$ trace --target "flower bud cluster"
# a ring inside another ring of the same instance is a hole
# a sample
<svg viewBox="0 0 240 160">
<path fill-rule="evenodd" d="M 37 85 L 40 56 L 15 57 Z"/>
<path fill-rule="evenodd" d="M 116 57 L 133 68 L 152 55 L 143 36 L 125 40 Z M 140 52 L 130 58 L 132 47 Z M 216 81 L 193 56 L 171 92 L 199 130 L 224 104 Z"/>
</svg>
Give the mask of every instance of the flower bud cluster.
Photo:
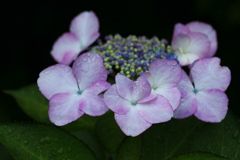
<svg viewBox="0 0 240 160">
<path fill-rule="evenodd" d="M 102 40 L 98 41 L 98 45 L 91 48 L 91 52 L 100 54 L 104 60 L 104 64 L 110 74 L 116 72 L 124 75 L 131 79 L 135 79 L 143 72 L 147 72 L 151 62 L 157 59 L 166 59 L 177 60 L 176 54 L 172 51 L 171 47 L 166 40 L 160 40 L 156 37 L 148 39 L 144 36 L 138 37 L 134 35 L 131 35 L 126 38 L 121 37 L 118 33 L 115 35 L 110 35 L 105 37 L 106 43 L 102 43 Z"/>
</svg>

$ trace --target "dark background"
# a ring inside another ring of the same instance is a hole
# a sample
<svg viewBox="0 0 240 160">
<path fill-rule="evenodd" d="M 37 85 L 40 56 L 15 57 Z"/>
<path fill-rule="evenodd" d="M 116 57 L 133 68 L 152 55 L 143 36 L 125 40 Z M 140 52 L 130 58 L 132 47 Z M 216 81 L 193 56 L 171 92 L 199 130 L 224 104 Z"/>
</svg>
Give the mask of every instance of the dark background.
<svg viewBox="0 0 240 160">
<path fill-rule="evenodd" d="M 47 67 L 56 63 L 50 55 L 50 51 L 55 40 L 64 32 L 68 32 L 70 23 L 73 17 L 83 11 L 90 10 L 94 11 L 99 18 L 101 38 L 106 35 L 118 33 L 123 36 L 127 36 L 132 33 L 139 36 L 146 35 L 149 39 L 153 36 L 157 36 L 171 41 L 174 24 L 180 22 L 184 24 L 196 20 L 205 22 L 211 24 L 217 32 L 218 40 L 218 49 L 215 56 L 220 57 L 222 61 L 221 65 L 228 66 L 232 73 L 232 80 L 230 86 L 226 92 L 229 98 L 229 107 L 236 115 L 240 116 L 240 110 L 239 101 L 240 97 L 239 90 L 239 83 L 240 79 L 239 72 L 240 43 L 239 45 L 240 29 L 240 0 L 234 0 L 229 1 L 221 0 L 198 0 L 176 1 L 163 0 L 131 1 L 100 1 L 87 0 L 71 1 L 69 0 L 64 2 L 54 1 L 45 3 L 42 1 L 33 1 L 7 2 L 1 2 L 0 41 L 1 39 L 0 50 L 1 54 L 0 63 L 0 90 L 16 89 L 32 83 L 36 83 L 39 72 Z M 0 92 L 0 122 L 11 121 L 29 121 L 30 119 L 21 110 L 13 98 Z"/>
</svg>

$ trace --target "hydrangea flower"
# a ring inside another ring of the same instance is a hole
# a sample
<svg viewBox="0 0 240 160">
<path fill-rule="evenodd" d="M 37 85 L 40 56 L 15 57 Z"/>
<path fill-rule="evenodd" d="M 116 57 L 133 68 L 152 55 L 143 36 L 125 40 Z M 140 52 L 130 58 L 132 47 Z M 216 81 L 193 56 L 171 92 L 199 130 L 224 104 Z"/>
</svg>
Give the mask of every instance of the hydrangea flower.
<svg viewBox="0 0 240 160">
<path fill-rule="evenodd" d="M 180 102 L 181 95 L 179 89 L 178 91 L 177 84 L 180 82 L 181 78 L 181 68 L 177 62 L 178 61 L 172 60 L 162 59 L 158 59 L 154 61 L 153 61 L 150 66 L 149 68 L 149 72 L 144 72 L 140 75 L 147 79 L 151 86 L 152 90 L 153 93 L 162 95 L 163 96 L 168 100 L 174 110 L 177 108 Z"/>
<path fill-rule="evenodd" d="M 58 38 L 54 44 L 52 49 L 51 54 L 55 60 L 59 63 L 68 65 L 74 60 L 75 60 L 79 53 L 86 49 L 89 46 L 96 40 L 99 36 L 100 35 L 98 31 L 99 29 L 99 24 L 98 19 L 94 13 L 94 12 L 90 11 L 90 12 L 85 11 L 76 16 L 72 21 L 70 25 L 70 32 L 65 33 Z"/>
<path fill-rule="evenodd" d="M 190 79 L 184 71 L 182 71 L 182 78 L 178 86 L 181 92 L 182 96 L 181 102 L 179 106 L 175 111 L 174 116 L 176 118 L 185 118 L 190 116 L 194 114 L 197 118 L 203 121 L 210 122 L 219 122 L 224 119 L 228 109 L 228 99 L 224 91 L 226 90 L 230 83 L 231 78 L 230 71 L 227 67 L 222 67 L 218 64 L 220 64 L 220 59 L 216 57 L 212 58 L 204 58 L 196 61 L 193 65 L 190 71 Z M 194 84 L 193 86 L 192 81 Z"/>
<path fill-rule="evenodd" d="M 216 31 L 208 24 L 200 22 L 192 22 L 185 25 L 179 23 L 175 25 L 174 30 L 172 41 L 172 49 L 176 52 L 178 56 L 178 60 L 181 65 L 187 65 L 192 64 L 195 60 L 206 57 L 212 57 L 215 53 L 217 49 L 217 42 Z"/>
<path fill-rule="evenodd" d="M 173 115 L 173 110 L 167 99 L 160 95 L 151 94 L 151 87 L 148 81 L 143 77 L 139 77 L 136 81 L 132 81 L 125 76 L 118 74 L 116 77 L 116 84 L 112 85 L 104 94 L 104 101 L 109 108 L 115 113 L 115 119 L 117 123 L 121 129 L 126 135 L 131 136 L 136 136 L 140 134 L 147 129 L 153 124 L 163 122 L 170 120 Z"/>
<path fill-rule="evenodd" d="M 80 117 L 85 113 L 92 116 L 98 116 L 104 114 L 108 109 L 103 101 L 103 97 L 100 93 L 108 89 L 111 85 L 106 81 L 107 77 L 107 71 L 103 63 L 103 61 L 100 55 L 88 52 L 78 57 L 74 63 L 72 68 L 66 65 L 62 64 L 58 64 L 51 66 L 47 68 L 41 72 L 37 82 L 40 90 L 45 97 L 50 100 L 49 107 L 49 116 L 51 121 L 56 125 L 61 126 L 69 123 L 76 120 Z"/>
</svg>

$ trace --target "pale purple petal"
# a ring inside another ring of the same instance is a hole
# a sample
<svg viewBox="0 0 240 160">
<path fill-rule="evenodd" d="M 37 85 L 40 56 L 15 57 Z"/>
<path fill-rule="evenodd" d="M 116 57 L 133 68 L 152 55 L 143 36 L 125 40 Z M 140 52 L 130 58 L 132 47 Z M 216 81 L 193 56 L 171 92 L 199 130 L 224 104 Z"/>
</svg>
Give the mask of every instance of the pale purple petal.
<svg viewBox="0 0 240 160">
<path fill-rule="evenodd" d="M 174 88 L 158 88 L 157 90 L 153 90 L 154 93 L 161 95 L 167 99 L 171 105 L 174 111 L 179 105 L 181 96 L 179 89 L 176 87 L 172 87 Z"/>
<path fill-rule="evenodd" d="M 83 92 L 81 96 L 80 94 L 80 110 L 81 110 L 85 113 L 91 116 L 99 116 L 104 114 L 109 109 L 104 102 L 103 99 L 102 95 L 93 95 L 86 93 Z"/>
<path fill-rule="evenodd" d="M 216 89 L 211 89 L 213 90 L 199 91 L 196 95 L 198 103 L 198 108 L 195 114 L 194 115 L 199 119 L 206 122 L 220 122 L 225 118 L 228 108 L 228 99 L 226 95 L 223 91 Z"/>
<path fill-rule="evenodd" d="M 117 74 L 115 78 L 116 82 L 117 91 L 119 95 L 123 98 L 130 100 L 132 100 L 132 94 L 133 86 L 134 82 L 125 76 L 120 74 Z"/>
<path fill-rule="evenodd" d="M 197 102 L 196 97 L 194 93 L 190 93 L 192 94 L 189 94 L 181 98 L 180 103 L 180 104 L 176 110 L 174 112 L 174 118 L 181 119 L 186 118 L 192 115 L 196 112 L 197 108 Z"/>
<path fill-rule="evenodd" d="M 49 99 L 54 95 L 58 93 L 77 93 L 78 89 L 77 87 L 77 83 L 75 78 L 73 75 L 72 70 L 69 66 L 61 64 L 56 64 L 56 65 L 48 67 L 41 72 L 37 81 L 39 88 L 39 89 L 46 98 Z"/>
<path fill-rule="evenodd" d="M 132 108 L 128 113 L 123 115 L 115 114 L 115 119 L 117 123 L 121 129 L 127 136 L 131 136 L 134 137 L 140 134 L 150 127 L 152 124 L 147 122 L 142 118 L 138 115 L 136 108 Z"/>
<path fill-rule="evenodd" d="M 189 45 L 191 41 L 190 37 L 186 34 L 179 33 L 181 34 L 178 34 L 173 37 L 171 45 L 173 50 L 177 51 L 183 49 L 181 50 L 186 50 L 186 49 Z"/>
<path fill-rule="evenodd" d="M 79 87 L 80 90 L 84 90 L 95 82 L 101 80 L 105 80 L 107 79 L 107 75 L 108 73 L 103 63 L 103 61 L 102 57 L 98 54 L 88 52 L 83 54 L 76 59 L 73 65 L 73 73 L 77 80 Z"/>
<path fill-rule="evenodd" d="M 180 23 L 177 23 L 177 25 L 176 23 L 174 27 L 173 38 L 177 35 L 180 34 L 188 34 L 190 32 L 189 28 L 184 25 Z"/>
<path fill-rule="evenodd" d="M 201 58 L 206 57 L 208 55 L 210 48 L 211 43 L 210 42 L 208 38 L 205 34 L 199 33 L 191 33 L 187 35 L 191 38 L 189 39 L 191 40 L 189 45 L 186 51 L 189 53 L 192 53 L 200 57 Z"/>
<path fill-rule="evenodd" d="M 96 95 L 97 95 L 102 92 L 108 89 L 109 87 L 110 89 L 111 84 L 103 80 L 99 80 L 101 81 L 97 81 L 92 84 L 92 85 L 85 89 L 87 90 L 83 91 L 91 94 Z"/>
<path fill-rule="evenodd" d="M 192 33 L 193 32 L 198 32 L 203 33 L 207 36 L 211 43 L 211 46 L 208 54 L 207 57 L 211 57 L 216 53 L 217 47 L 217 39 L 216 32 L 212 27 L 211 25 L 201 22 L 191 22 L 186 25 Z"/>
<path fill-rule="evenodd" d="M 60 36 L 54 44 L 52 49 L 51 54 L 55 60 L 59 63 L 68 65 L 76 58 L 80 51 L 80 42 L 76 37 L 74 34 L 70 33 L 64 33 L 64 34 Z"/>
<path fill-rule="evenodd" d="M 79 95 L 76 94 L 66 93 L 55 94 L 50 100 L 49 107 L 49 117 L 51 122 L 58 126 L 62 126 L 72 122 L 76 120 L 84 114 L 79 108 Z"/>
<path fill-rule="evenodd" d="M 140 103 L 145 103 L 154 99 L 157 98 L 157 94 L 156 94 L 152 92 L 151 94 L 143 99 L 138 101 L 137 103 L 139 104 Z"/>
<path fill-rule="evenodd" d="M 76 35 L 76 36 L 79 40 L 81 44 L 81 50 L 83 50 L 94 42 L 99 36 L 100 35 L 98 31 L 99 29 L 99 24 L 98 19 L 94 12 L 90 11 L 90 12 L 85 11 L 76 16 L 72 21 L 70 27 L 70 31 Z"/>
<path fill-rule="evenodd" d="M 143 77 L 139 77 L 133 84 L 132 96 L 132 100 L 136 101 L 140 100 L 144 100 L 143 99 L 148 97 L 151 93 L 151 86 L 147 79 Z"/>
<path fill-rule="evenodd" d="M 193 85 L 189 77 L 183 69 L 182 72 L 182 76 L 181 80 L 177 86 L 181 94 L 181 97 L 183 97 L 188 94 L 192 92 L 194 89 Z"/>
<path fill-rule="evenodd" d="M 196 61 L 191 69 L 190 74 L 192 78 L 196 89 L 200 90 L 215 89 L 219 89 L 223 91 L 225 91 L 229 85 L 230 83 L 231 78 L 231 74 L 229 68 L 220 66 L 220 59 L 216 57 L 212 57 L 214 58 L 206 58 Z"/>
<path fill-rule="evenodd" d="M 167 99 L 160 95 L 158 95 L 157 98 L 146 103 L 137 104 L 136 110 L 137 109 L 139 115 L 148 122 L 151 123 L 157 123 L 169 121 L 173 115 L 173 111 L 172 108 Z"/>
<path fill-rule="evenodd" d="M 173 60 L 161 59 L 157 59 L 150 64 L 149 71 L 151 73 L 152 77 L 150 79 L 149 76 L 145 77 L 146 78 L 147 78 L 153 89 L 154 88 L 171 88 L 176 86 L 179 82 L 181 78 L 181 68 L 179 64 L 175 61 Z M 143 76 L 145 75 L 144 73 Z"/>
<path fill-rule="evenodd" d="M 107 106 L 108 107 L 114 112 L 118 114 L 125 114 L 129 111 L 131 106 L 132 106 L 130 101 L 129 101 L 125 99 L 120 96 L 119 95 L 117 92 L 117 88 L 115 84 L 111 86 L 104 94 L 104 101 Z"/>
</svg>

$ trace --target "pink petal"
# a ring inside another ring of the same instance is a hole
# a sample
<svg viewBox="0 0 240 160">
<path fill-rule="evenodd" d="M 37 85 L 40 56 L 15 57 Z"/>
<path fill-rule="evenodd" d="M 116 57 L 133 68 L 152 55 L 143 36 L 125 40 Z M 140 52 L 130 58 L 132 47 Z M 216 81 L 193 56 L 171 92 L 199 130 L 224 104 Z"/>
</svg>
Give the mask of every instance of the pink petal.
<svg viewBox="0 0 240 160">
<path fill-rule="evenodd" d="M 216 53 L 217 47 L 217 39 L 216 32 L 212 27 L 211 25 L 201 22 L 191 22 L 186 25 L 192 33 L 193 32 L 199 32 L 204 34 L 209 37 L 207 38 L 210 40 L 211 44 L 210 50 L 207 56 L 207 57 L 211 57 Z"/>
<path fill-rule="evenodd" d="M 161 59 L 157 59 L 150 64 L 149 71 L 151 73 L 152 77 L 146 77 L 153 88 L 171 88 L 176 86 L 179 82 L 181 78 L 181 68 L 177 62 L 173 60 Z"/>
<path fill-rule="evenodd" d="M 181 96 L 180 92 L 177 87 L 172 87 L 174 88 L 158 88 L 157 90 L 153 90 L 154 93 L 161 95 L 168 100 L 171 105 L 174 111 L 179 105 Z"/>
<path fill-rule="evenodd" d="M 111 84 L 103 80 L 99 80 L 101 81 L 97 81 L 95 82 L 84 91 L 85 92 L 89 93 L 90 94 L 97 95 L 106 90 L 109 88 L 110 88 Z"/>
<path fill-rule="evenodd" d="M 210 122 L 220 122 L 225 118 L 228 108 L 228 99 L 226 95 L 223 91 L 216 89 L 211 89 L 213 90 L 199 91 L 196 95 L 198 103 L 198 108 L 195 114 L 194 115 L 199 119 L 203 121 Z"/>
<path fill-rule="evenodd" d="M 102 57 L 98 54 L 88 52 L 83 54 L 76 59 L 73 65 L 73 73 L 77 80 L 79 87 L 80 90 L 84 90 L 95 82 L 101 80 L 105 80 L 107 79 L 107 75 L 108 73 L 103 63 L 103 61 Z"/>
<path fill-rule="evenodd" d="M 85 49 L 95 41 L 99 36 L 100 35 L 98 31 L 99 29 L 99 24 L 98 19 L 94 12 L 90 11 L 90 12 L 85 11 L 76 16 L 72 21 L 70 27 L 70 31 L 76 35 L 76 36 L 79 40 L 81 44 L 81 50 L 83 50 Z"/>
<path fill-rule="evenodd" d="M 41 72 L 37 81 L 39 88 L 43 95 L 48 99 L 49 99 L 54 95 L 58 93 L 66 93 L 71 92 L 69 93 L 74 93 L 78 91 L 76 80 L 74 76 L 73 75 L 72 70 L 69 66 L 61 64 L 57 64 L 57 65 L 52 66 L 45 69 Z"/>
<path fill-rule="evenodd" d="M 59 63 L 68 65 L 76 58 L 80 51 L 80 42 L 76 37 L 74 34 L 70 33 L 65 33 L 61 36 L 60 36 L 54 44 L 52 49 L 51 54 L 55 60 Z"/>
<path fill-rule="evenodd" d="M 130 100 L 132 99 L 132 95 L 133 85 L 134 82 L 125 76 L 120 74 L 117 74 L 115 78 L 116 82 L 117 91 L 120 97 L 121 96 L 123 98 Z"/>
<path fill-rule="evenodd" d="M 150 127 L 152 124 L 147 122 L 142 118 L 138 115 L 136 108 L 132 108 L 127 114 L 121 115 L 115 114 L 115 119 L 117 123 L 121 129 L 127 136 L 131 136 L 134 137 L 140 134 Z"/>
<path fill-rule="evenodd" d="M 179 23 L 175 25 L 174 28 L 173 38 L 179 34 L 188 34 L 190 32 L 189 28 L 184 25 L 180 23 Z"/>
<path fill-rule="evenodd" d="M 121 97 L 117 92 L 117 88 L 115 84 L 111 86 L 104 94 L 104 101 L 107 106 L 108 107 L 114 112 L 118 114 L 126 114 L 130 109 L 132 107 L 131 102 Z"/>
<path fill-rule="evenodd" d="M 167 99 L 160 95 L 158 95 L 157 98 L 146 103 L 137 104 L 137 108 L 136 106 L 139 115 L 148 122 L 151 123 L 157 123 L 169 121 L 173 115 L 173 111 L 172 108 Z"/>
<path fill-rule="evenodd" d="M 58 126 L 62 126 L 72 122 L 76 120 L 84 114 L 85 113 L 80 110 L 79 109 L 79 95 L 76 94 L 66 93 L 55 94 L 50 100 L 49 107 L 49 117 L 51 121 L 52 122 L 56 125 Z"/>
<path fill-rule="evenodd" d="M 153 93 L 150 94 L 150 95 L 143 99 L 138 101 L 137 103 L 140 104 L 141 103 L 145 103 L 154 99 L 157 98 L 157 94 Z"/>
<path fill-rule="evenodd" d="M 191 33 L 187 35 L 190 37 L 191 41 L 187 49 L 187 53 L 188 52 L 192 53 L 200 57 L 201 58 L 206 57 L 208 55 L 210 48 L 211 43 L 210 42 L 208 38 L 205 34 L 199 33 Z"/>
<path fill-rule="evenodd" d="M 196 61 L 191 69 L 190 73 L 193 79 L 194 83 L 196 89 L 200 90 L 215 89 L 219 89 L 223 91 L 225 91 L 229 85 L 230 83 L 231 78 L 231 74 L 229 68 L 220 66 L 220 59 L 216 57 L 212 58 L 206 58 Z"/>
<path fill-rule="evenodd" d="M 181 80 L 178 85 L 179 86 L 177 86 L 181 94 L 181 97 L 183 97 L 188 94 L 192 92 L 194 89 L 192 82 L 191 83 L 190 79 L 184 70 L 182 70 L 182 76 Z"/>
<path fill-rule="evenodd" d="M 85 113 L 91 116 L 98 116 L 103 115 L 107 110 L 108 112 L 108 107 L 106 105 L 103 100 L 103 97 L 100 95 L 92 95 L 87 93 L 83 93 L 81 96 L 80 103 L 80 109 Z"/>
<path fill-rule="evenodd" d="M 151 87 L 147 79 L 143 77 L 139 77 L 133 84 L 132 96 L 132 100 L 136 101 L 140 100 L 144 100 L 143 99 L 148 97 L 150 95 L 151 91 Z"/>
<path fill-rule="evenodd" d="M 195 97 L 196 97 L 194 93 L 190 93 L 192 94 L 189 94 L 181 98 L 180 103 L 180 104 L 176 110 L 174 112 L 174 118 L 181 119 L 186 118 L 192 115 L 196 112 L 197 108 L 197 101 Z"/>
<path fill-rule="evenodd" d="M 181 48 L 185 50 L 189 45 L 191 40 L 189 36 L 187 35 L 189 34 L 185 34 L 181 33 L 179 34 L 177 34 L 173 37 L 171 45 L 173 50 L 179 50 L 179 48 Z"/>
<path fill-rule="evenodd" d="M 192 33 L 184 34 L 179 34 L 174 37 L 172 43 L 172 48 L 177 54 L 180 65 L 188 65 L 192 63 L 196 60 L 200 58 L 206 57 L 209 52 L 210 48 L 210 41 L 209 41 L 207 36 L 203 34 L 198 32 L 194 33 L 190 32 Z"/>
</svg>

